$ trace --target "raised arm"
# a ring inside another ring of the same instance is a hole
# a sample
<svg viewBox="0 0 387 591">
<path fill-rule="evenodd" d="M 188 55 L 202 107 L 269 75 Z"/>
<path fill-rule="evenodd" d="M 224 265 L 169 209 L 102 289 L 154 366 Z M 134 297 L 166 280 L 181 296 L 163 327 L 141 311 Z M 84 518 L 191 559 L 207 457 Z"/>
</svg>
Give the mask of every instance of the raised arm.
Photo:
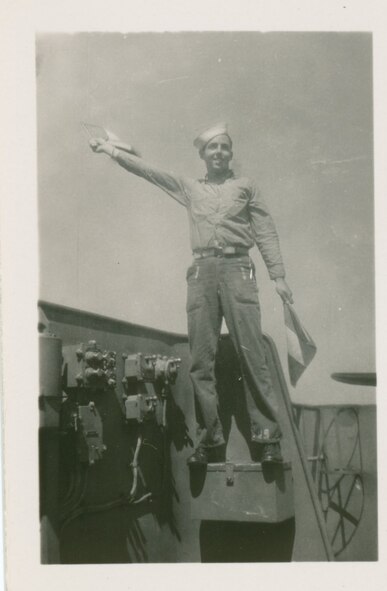
<svg viewBox="0 0 387 591">
<path fill-rule="evenodd" d="M 132 146 L 116 141 L 107 141 L 96 138 L 90 140 L 90 146 L 93 151 L 99 153 L 104 153 L 108 155 L 129 172 L 141 177 L 163 190 L 182 205 L 186 206 L 189 199 L 186 184 L 182 178 L 177 175 L 159 169 L 154 166 L 149 164 L 139 157 L 138 153 Z"/>
<path fill-rule="evenodd" d="M 276 282 L 276 290 L 284 302 L 293 303 L 292 293 L 285 280 L 285 270 L 281 254 L 278 235 L 272 218 L 258 188 L 253 186 L 251 192 L 251 196 L 249 204 L 250 223 L 256 243 L 268 270 L 270 278 Z"/>
</svg>

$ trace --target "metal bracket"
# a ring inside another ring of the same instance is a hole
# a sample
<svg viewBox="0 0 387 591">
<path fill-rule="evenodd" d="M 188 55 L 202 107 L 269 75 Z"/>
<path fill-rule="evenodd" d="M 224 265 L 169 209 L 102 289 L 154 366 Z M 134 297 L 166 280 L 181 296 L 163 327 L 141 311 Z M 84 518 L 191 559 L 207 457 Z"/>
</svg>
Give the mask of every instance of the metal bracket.
<svg viewBox="0 0 387 591">
<path fill-rule="evenodd" d="M 234 464 L 228 462 L 227 461 L 225 465 L 226 479 L 226 485 L 229 486 L 233 486 L 234 484 Z"/>
</svg>

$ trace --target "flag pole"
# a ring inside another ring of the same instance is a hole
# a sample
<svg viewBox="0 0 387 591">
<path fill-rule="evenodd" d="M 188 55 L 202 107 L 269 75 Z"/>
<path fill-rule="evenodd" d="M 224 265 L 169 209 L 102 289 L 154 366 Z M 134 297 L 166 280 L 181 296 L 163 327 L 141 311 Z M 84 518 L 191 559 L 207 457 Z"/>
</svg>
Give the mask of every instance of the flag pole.
<svg viewBox="0 0 387 591">
<path fill-rule="evenodd" d="M 280 384 L 280 391 L 285 407 L 294 440 L 296 444 L 296 449 L 302 468 L 315 515 L 325 551 L 326 555 L 328 561 L 335 561 L 333 550 L 327 534 L 325 522 L 320 504 L 317 495 L 314 482 L 310 473 L 306 456 L 305 455 L 302 440 L 294 419 L 293 410 L 287 385 L 284 377 L 282 371 L 278 371 L 278 377 Z M 267 337 L 271 347 L 271 351 L 278 367 L 281 367 L 279 356 L 276 348 L 271 338 Z"/>
</svg>

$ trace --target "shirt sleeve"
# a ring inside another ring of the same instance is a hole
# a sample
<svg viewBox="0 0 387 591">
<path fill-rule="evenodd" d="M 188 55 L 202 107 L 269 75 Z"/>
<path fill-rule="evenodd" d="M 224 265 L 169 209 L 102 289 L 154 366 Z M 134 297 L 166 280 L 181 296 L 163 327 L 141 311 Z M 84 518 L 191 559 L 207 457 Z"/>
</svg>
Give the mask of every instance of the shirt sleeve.
<svg viewBox="0 0 387 591">
<path fill-rule="evenodd" d="M 250 222 L 254 238 L 260 252 L 268 270 L 271 279 L 281 278 L 285 277 L 285 270 L 281 254 L 278 235 L 272 218 L 258 188 L 253 184 L 251 191 L 251 197 L 249 203 L 249 210 Z"/>
<path fill-rule="evenodd" d="M 163 190 L 174 199 L 184 206 L 187 206 L 189 200 L 188 185 L 184 178 L 169 172 L 164 171 L 150 165 L 141 158 L 118 149 L 118 152 L 114 159 L 124 168 L 130 172 L 148 181 Z"/>
</svg>

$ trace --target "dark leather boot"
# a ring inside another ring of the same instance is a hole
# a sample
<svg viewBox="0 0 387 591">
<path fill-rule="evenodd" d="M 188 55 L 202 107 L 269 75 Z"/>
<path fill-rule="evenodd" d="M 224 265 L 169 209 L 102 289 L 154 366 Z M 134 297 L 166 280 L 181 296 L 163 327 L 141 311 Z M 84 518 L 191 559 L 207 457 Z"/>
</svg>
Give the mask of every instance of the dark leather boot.
<svg viewBox="0 0 387 591">
<path fill-rule="evenodd" d="M 282 464 L 283 460 L 279 443 L 268 443 L 264 445 L 261 460 L 261 464 Z"/>
<path fill-rule="evenodd" d="M 187 460 L 188 467 L 189 466 L 206 466 L 208 462 L 208 456 L 207 449 L 203 447 L 198 447 L 195 451 Z"/>
<path fill-rule="evenodd" d="M 187 464 L 190 466 L 205 466 L 209 463 L 220 463 L 225 462 L 226 448 L 225 444 L 212 447 L 205 447 L 199 446 L 191 456 L 187 460 Z"/>
</svg>

